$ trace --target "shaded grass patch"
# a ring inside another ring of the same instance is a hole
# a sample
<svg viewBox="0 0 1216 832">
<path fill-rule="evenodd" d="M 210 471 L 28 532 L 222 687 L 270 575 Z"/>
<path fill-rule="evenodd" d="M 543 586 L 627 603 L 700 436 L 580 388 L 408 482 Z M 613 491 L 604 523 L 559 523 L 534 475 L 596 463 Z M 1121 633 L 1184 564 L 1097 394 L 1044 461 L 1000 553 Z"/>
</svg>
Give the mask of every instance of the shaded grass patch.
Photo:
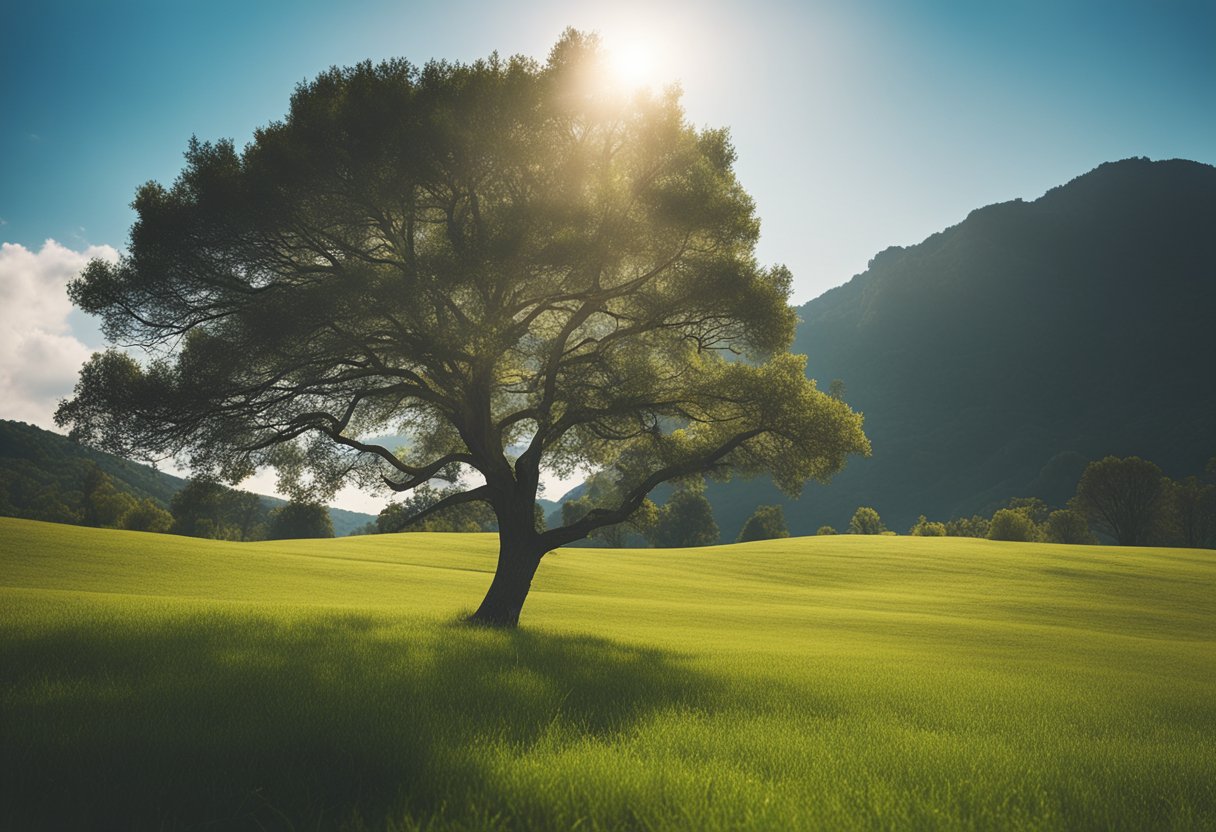
<svg viewBox="0 0 1216 832">
<path fill-rule="evenodd" d="M 719 686 L 669 655 L 585 636 L 491 631 L 458 625 L 339 613 L 277 615 L 204 607 L 187 614 L 130 606 L 122 610 L 76 610 L 75 620 L 36 629 L 5 627 L 0 642 L 4 715 L 0 776 L 11 796 L 3 812 L 6 828 L 184 828 L 213 822 L 224 828 L 306 828 L 323 819 L 382 818 L 404 807 L 424 818 L 487 789 L 486 758 L 493 751 L 523 757 L 549 736 L 596 738 L 625 733 L 658 711 L 682 712 L 704 707 Z"/>
</svg>

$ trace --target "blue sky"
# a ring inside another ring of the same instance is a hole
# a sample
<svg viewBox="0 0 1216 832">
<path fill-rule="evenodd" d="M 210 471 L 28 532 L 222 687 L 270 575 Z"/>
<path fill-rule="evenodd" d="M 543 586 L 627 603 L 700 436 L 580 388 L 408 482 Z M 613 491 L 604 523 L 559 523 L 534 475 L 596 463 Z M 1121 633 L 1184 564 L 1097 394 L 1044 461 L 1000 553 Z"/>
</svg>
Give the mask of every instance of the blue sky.
<svg viewBox="0 0 1216 832">
<path fill-rule="evenodd" d="M 94 326 L 62 305 L 62 283 L 83 258 L 122 249 L 133 215 L 128 205 L 139 183 L 175 178 L 188 137 L 249 139 L 254 128 L 283 115 L 294 84 L 334 64 L 402 55 L 420 63 L 431 57 L 470 60 L 495 51 L 544 57 L 566 25 L 600 32 L 608 48 L 648 53 L 649 78 L 656 84 L 679 80 L 690 122 L 731 128 L 739 154 L 738 175 L 756 200 L 763 226 L 760 259 L 787 264 L 795 272 L 794 299 L 801 303 L 861 272 L 872 255 L 891 244 L 908 245 L 963 219 L 972 208 L 1018 197 L 1032 199 L 1103 162 L 1135 155 L 1216 162 L 1216 2 L 775 2 L 475 2 L 109 2 L 7 2 L 0 16 L 0 237 L 6 244 L 0 266 L 0 365 L 0 416 L 48 424 L 54 399 L 69 392 L 74 372 L 40 380 L 37 396 L 21 388 L 22 366 L 41 354 L 17 338 L 41 326 L 40 350 L 72 345 L 46 361 L 66 367 L 101 342 Z M 40 301 L 43 318 L 17 314 L 30 293 L 58 293 Z"/>
</svg>

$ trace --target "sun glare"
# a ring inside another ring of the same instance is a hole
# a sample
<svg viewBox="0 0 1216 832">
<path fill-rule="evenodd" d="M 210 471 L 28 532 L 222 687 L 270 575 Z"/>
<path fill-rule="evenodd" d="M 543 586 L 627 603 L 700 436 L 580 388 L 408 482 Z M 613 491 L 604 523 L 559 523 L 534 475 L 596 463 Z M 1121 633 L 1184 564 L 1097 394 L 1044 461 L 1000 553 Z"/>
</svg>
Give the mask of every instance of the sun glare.
<svg viewBox="0 0 1216 832">
<path fill-rule="evenodd" d="M 646 86 L 654 81 L 656 62 L 654 52 L 645 44 L 637 40 L 631 40 L 613 45 L 609 50 L 609 66 L 618 81 L 630 87 Z"/>
</svg>

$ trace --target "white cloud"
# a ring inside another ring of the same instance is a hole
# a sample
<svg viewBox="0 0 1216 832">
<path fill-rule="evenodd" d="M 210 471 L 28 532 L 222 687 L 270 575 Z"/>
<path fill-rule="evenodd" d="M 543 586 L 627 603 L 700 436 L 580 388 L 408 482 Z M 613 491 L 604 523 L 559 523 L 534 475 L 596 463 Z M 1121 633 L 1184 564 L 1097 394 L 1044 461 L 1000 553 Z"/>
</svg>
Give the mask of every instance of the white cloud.
<svg viewBox="0 0 1216 832">
<path fill-rule="evenodd" d="M 0 244 L 0 417 L 28 422 L 49 429 L 55 429 L 52 416 L 59 400 L 71 393 L 81 366 L 92 352 L 73 332 L 69 317 L 73 307 L 66 293 L 66 286 L 92 258 L 116 261 L 119 253 L 111 246 L 90 246 L 80 251 L 74 251 L 48 239 L 37 253 L 17 244 Z"/>
</svg>

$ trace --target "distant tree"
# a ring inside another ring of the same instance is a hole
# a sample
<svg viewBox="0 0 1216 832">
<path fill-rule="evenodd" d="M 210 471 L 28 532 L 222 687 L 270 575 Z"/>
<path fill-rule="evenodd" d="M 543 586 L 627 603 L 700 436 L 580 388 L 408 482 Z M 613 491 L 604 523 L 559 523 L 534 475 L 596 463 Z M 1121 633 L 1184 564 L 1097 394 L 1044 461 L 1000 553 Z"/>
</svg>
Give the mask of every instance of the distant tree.
<svg viewBox="0 0 1216 832">
<path fill-rule="evenodd" d="M 1192 548 L 1216 548 L 1216 485 L 1203 483 L 1198 477 L 1191 476 L 1177 482 L 1167 481 L 1162 498 L 1162 507 L 1159 511 L 1161 534 L 1169 544 Z"/>
<path fill-rule="evenodd" d="M 119 527 L 122 516 L 136 505 L 136 499 L 116 487 L 114 481 L 95 464 L 90 462 L 87 468 L 82 488 L 81 515 L 86 525 L 105 527 Z"/>
<path fill-rule="evenodd" d="M 850 521 L 849 528 L 849 534 L 862 534 L 873 535 L 883 533 L 886 529 L 882 522 L 878 513 L 873 507 L 858 507 Z"/>
<path fill-rule="evenodd" d="M 990 522 L 987 537 L 991 540 L 1030 542 L 1038 539 L 1037 528 L 1026 512 L 1014 509 L 1004 508 L 997 511 Z"/>
<path fill-rule="evenodd" d="M 1069 509 L 1052 511 L 1043 527 L 1043 536 L 1046 542 L 1068 544 L 1094 544 L 1098 542 L 1090 530 L 1084 515 L 1077 511 Z"/>
<path fill-rule="evenodd" d="M 909 534 L 913 536 L 946 536 L 947 532 L 945 524 L 940 522 L 932 521 L 928 521 L 925 515 L 920 515 L 917 522 L 910 528 Z"/>
<path fill-rule="evenodd" d="M 974 515 L 969 518 L 955 518 L 945 523 L 947 536 L 960 537 L 987 538 L 990 520 L 980 515 Z"/>
<path fill-rule="evenodd" d="M 81 488 L 82 499 L 81 514 L 84 524 L 92 526 L 99 526 L 103 524 L 97 504 L 99 495 L 103 495 L 109 484 L 109 478 L 94 462 L 87 462 Z"/>
<path fill-rule="evenodd" d="M 260 496 L 243 490 L 226 489 L 221 505 L 221 523 L 235 529 L 235 539 L 246 541 L 262 539 L 266 536 L 269 510 Z"/>
<path fill-rule="evenodd" d="M 846 385 L 842 379 L 836 378 L 830 382 L 828 394 L 832 398 L 840 401 L 844 400 L 846 393 Z"/>
<path fill-rule="evenodd" d="M 103 487 L 92 494 L 88 504 L 91 516 L 95 520 L 97 525 L 109 528 L 120 527 L 122 518 L 127 512 L 136 507 L 138 500 L 131 495 L 116 488 L 114 482 L 109 480 Z"/>
<path fill-rule="evenodd" d="M 1044 526 L 1051 511 L 1050 507 L 1041 499 L 1037 497 L 1013 497 L 1002 508 L 1025 516 L 1030 525 L 1029 537 L 1006 538 L 991 538 L 991 523 L 995 518 L 984 523 L 985 532 L 984 536 L 993 539 L 1039 540 L 1043 538 L 1044 533 Z M 1001 533 L 1010 533 L 1007 525 Z"/>
<path fill-rule="evenodd" d="M 670 499 L 658 512 L 658 516 L 651 532 L 652 545 L 663 548 L 709 546 L 719 542 L 720 532 L 713 515 L 712 506 L 700 489 L 683 487 L 677 489 Z"/>
<path fill-rule="evenodd" d="M 0 420 L 0 514 L 47 521 L 122 528 L 124 515 L 143 497 L 163 498 L 166 503 L 179 486 L 168 477 L 145 466 L 135 465 L 83 447 L 67 438 L 24 423 Z"/>
<path fill-rule="evenodd" d="M 691 125 L 674 90 L 636 94 L 611 83 L 597 38 L 569 30 L 542 64 L 522 57 L 413 65 L 401 59 L 329 70 L 296 88 L 285 117 L 256 132 L 244 149 L 229 141 L 189 144 L 184 171 L 170 188 L 153 182 L 138 190 L 129 250 L 116 264 L 94 260 L 69 290 L 79 307 L 100 317 L 116 348 L 94 355 L 55 417 L 80 440 L 126 456 L 174 457 L 232 483 L 269 466 L 300 497 L 325 498 L 346 483 L 406 493 L 438 477 L 450 482 L 475 471 L 477 481 L 430 507 L 433 513 L 465 501 L 487 503 L 496 516 L 500 548 L 494 577 L 473 621 L 515 627 L 544 553 L 631 518 L 658 485 L 701 474 L 769 475 L 787 494 L 839 472 L 849 454 L 869 452 L 860 416 L 806 378 L 804 357 L 789 353 L 798 317 L 789 303 L 791 273 L 758 263 L 756 204 L 739 183 L 728 132 Z M 620 501 L 593 509 L 573 525 L 540 531 L 533 516 L 543 470 L 584 465 L 615 471 Z M 411 439 L 403 452 L 376 442 L 373 437 L 406 431 Z M 151 347 L 158 360 L 143 363 L 122 349 L 130 344 Z"/>
<path fill-rule="evenodd" d="M 743 542 L 783 538 L 790 536 L 781 505 L 763 505 L 758 507 L 745 523 L 736 541 Z"/>
<path fill-rule="evenodd" d="M 197 537 L 233 540 L 250 540 L 258 537 L 266 518 L 265 511 L 257 495 L 228 488 L 213 480 L 204 478 L 191 478 L 170 500 L 170 511 L 174 518 L 172 533 Z"/>
<path fill-rule="evenodd" d="M 267 528 L 267 538 L 272 540 L 312 538 L 334 538 L 334 529 L 328 508 L 320 503 L 289 501 L 288 503 L 271 511 Z"/>
<path fill-rule="evenodd" d="M 65 497 L 58 487 L 54 485 L 49 485 L 39 489 L 28 499 L 23 515 L 29 518 L 49 522 L 63 523 L 80 525 L 85 523 L 81 511 L 72 505 L 73 501 Z"/>
<path fill-rule="evenodd" d="M 830 525 L 822 525 L 816 530 L 816 535 L 834 535 L 838 533 L 835 528 Z"/>
<path fill-rule="evenodd" d="M 1047 521 L 1052 509 L 1041 499 L 1037 497 L 1016 497 L 1009 500 L 1005 507 L 1025 514 L 1036 527 L 1042 526 Z"/>
<path fill-rule="evenodd" d="M 1152 535 L 1163 496 L 1164 482 L 1161 470 L 1153 463 L 1134 456 L 1125 458 L 1109 457 L 1090 463 L 1083 473 L 1071 505 L 1083 513 L 1091 524 L 1115 539 L 1119 545 L 1145 545 Z"/>
<path fill-rule="evenodd" d="M 224 493 L 228 490 L 214 481 L 198 478 L 190 478 L 179 492 L 172 497 L 169 510 L 174 517 L 172 532 L 181 535 L 201 537 L 223 537 L 222 522 Z"/>
<path fill-rule="evenodd" d="M 159 533 L 166 533 L 171 530 L 173 523 L 173 516 L 153 500 L 147 497 L 131 506 L 122 516 L 118 524 L 121 529 Z"/>
</svg>

